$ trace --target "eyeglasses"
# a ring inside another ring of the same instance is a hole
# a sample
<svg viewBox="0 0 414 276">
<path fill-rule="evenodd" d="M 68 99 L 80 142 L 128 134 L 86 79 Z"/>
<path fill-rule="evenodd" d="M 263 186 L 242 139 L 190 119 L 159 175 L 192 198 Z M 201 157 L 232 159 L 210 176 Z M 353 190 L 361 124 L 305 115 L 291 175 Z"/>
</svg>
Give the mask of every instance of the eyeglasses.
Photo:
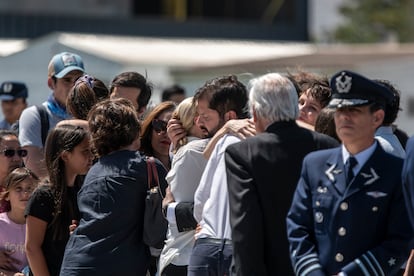
<svg viewBox="0 0 414 276">
<path fill-rule="evenodd" d="M 152 119 L 152 126 L 154 131 L 158 134 L 162 132 L 166 132 L 167 130 L 167 122 L 158 119 L 154 119 L 153 121 Z"/>
<path fill-rule="evenodd" d="M 16 153 L 20 157 L 26 157 L 28 153 L 27 150 L 23 149 L 16 149 L 18 150 L 12 149 L 6 149 L 1 152 L 7 157 L 10 158 L 14 157 Z"/>
</svg>

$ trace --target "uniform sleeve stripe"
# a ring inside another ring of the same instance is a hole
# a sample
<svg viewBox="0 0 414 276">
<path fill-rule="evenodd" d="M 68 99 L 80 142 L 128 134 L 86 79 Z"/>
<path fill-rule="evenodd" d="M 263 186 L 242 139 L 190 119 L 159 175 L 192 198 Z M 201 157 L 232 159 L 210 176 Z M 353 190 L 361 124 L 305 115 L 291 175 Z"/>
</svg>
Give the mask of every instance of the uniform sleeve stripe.
<svg viewBox="0 0 414 276">
<path fill-rule="evenodd" d="M 368 265 L 370 270 L 373 274 L 378 275 L 378 274 L 375 268 L 369 260 L 367 256 L 366 255 L 362 255 L 363 260 L 362 258 L 362 260 L 356 259 L 361 262 L 361 265 L 364 261 L 365 265 Z"/>
<path fill-rule="evenodd" d="M 368 257 L 367 260 L 368 262 L 376 267 L 375 271 L 381 276 L 385 276 L 384 272 L 383 272 L 382 268 L 373 254 L 369 251 L 368 250 L 366 254 L 363 254 Z M 369 258 L 371 261 L 368 260 Z"/>
<path fill-rule="evenodd" d="M 297 275 L 306 275 L 312 271 L 317 269 L 321 268 L 321 265 L 319 263 L 319 259 L 318 259 L 316 254 L 310 254 L 301 259 L 295 267 L 295 271 Z"/>
<path fill-rule="evenodd" d="M 298 260 L 295 266 L 295 271 L 298 272 L 302 267 L 307 265 L 311 262 L 319 262 L 317 254 L 313 253 L 308 255 L 307 255 Z"/>
<path fill-rule="evenodd" d="M 320 269 L 322 268 L 320 264 L 318 263 L 316 263 L 312 265 L 305 269 L 302 273 L 296 275 L 300 276 L 304 276 L 309 275 L 307 274 L 314 270 Z"/>
<path fill-rule="evenodd" d="M 365 276 L 371 276 L 368 271 L 364 264 L 358 259 L 356 259 L 355 262 L 359 267 L 362 271 Z M 375 273 L 375 276 L 379 274 Z"/>
</svg>

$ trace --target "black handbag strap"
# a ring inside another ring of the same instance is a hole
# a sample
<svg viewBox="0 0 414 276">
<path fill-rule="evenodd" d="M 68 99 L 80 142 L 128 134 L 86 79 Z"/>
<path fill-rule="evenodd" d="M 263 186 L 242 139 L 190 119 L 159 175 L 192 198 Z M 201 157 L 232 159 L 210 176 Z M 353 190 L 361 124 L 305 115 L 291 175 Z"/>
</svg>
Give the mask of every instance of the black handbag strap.
<svg viewBox="0 0 414 276">
<path fill-rule="evenodd" d="M 41 123 L 41 137 L 43 146 L 45 146 L 45 142 L 48 134 L 49 128 L 49 120 L 48 115 L 46 109 L 46 107 L 42 105 L 36 105 L 36 108 L 39 114 Z"/>
<path fill-rule="evenodd" d="M 147 169 L 148 187 L 149 190 L 153 188 L 154 187 L 158 187 L 158 191 L 162 199 L 163 197 L 163 196 L 160 190 L 160 188 L 161 190 L 159 181 L 158 172 L 156 166 L 154 157 L 148 157 L 146 161 L 147 165 Z"/>
</svg>

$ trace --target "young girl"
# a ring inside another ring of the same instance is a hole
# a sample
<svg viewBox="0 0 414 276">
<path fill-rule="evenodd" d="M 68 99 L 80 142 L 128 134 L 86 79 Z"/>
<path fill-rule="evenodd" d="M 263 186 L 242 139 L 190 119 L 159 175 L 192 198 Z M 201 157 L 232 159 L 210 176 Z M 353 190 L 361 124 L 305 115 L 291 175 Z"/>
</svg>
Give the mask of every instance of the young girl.
<svg viewBox="0 0 414 276">
<path fill-rule="evenodd" d="M 20 271 L 28 265 L 24 248 L 25 238 L 25 220 L 24 213 L 27 202 L 33 190 L 37 185 L 39 178 L 26 168 L 22 167 L 23 168 L 17 168 L 10 172 L 5 181 L 5 190 L 0 196 L 0 200 L 4 200 L 10 203 L 10 209 L 6 212 L 0 213 L 0 250 L 7 253 L 7 264 L 0 267 L 0 275 L 14 275 Z"/>
<path fill-rule="evenodd" d="M 50 132 L 46 141 L 45 154 L 45 160 L 49 176 L 49 180 L 37 188 L 30 199 L 26 211 L 26 252 L 32 274 L 45 276 L 52 275 L 59 275 L 60 268 L 63 257 L 66 244 L 69 238 L 69 227 L 74 219 L 76 222 L 79 218 L 79 213 L 76 200 L 76 195 L 80 188 L 82 180 L 79 176 L 86 174 L 92 164 L 92 156 L 89 143 L 89 135 L 82 127 L 70 125 L 63 125 L 55 128 Z"/>
<path fill-rule="evenodd" d="M 23 166 L 23 157 L 27 157 L 27 150 L 21 148 L 17 135 L 14 131 L 8 130 L 0 130 L 0 195 L 5 189 L 5 180 L 10 171 L 15 168 Z M 8 211 L 10 207 L 8 201 L 0 200 L 0 213 L 3 212 Z M 1 255 L 0 257 L 0 267 L 1 265 Z"/>
</svg>

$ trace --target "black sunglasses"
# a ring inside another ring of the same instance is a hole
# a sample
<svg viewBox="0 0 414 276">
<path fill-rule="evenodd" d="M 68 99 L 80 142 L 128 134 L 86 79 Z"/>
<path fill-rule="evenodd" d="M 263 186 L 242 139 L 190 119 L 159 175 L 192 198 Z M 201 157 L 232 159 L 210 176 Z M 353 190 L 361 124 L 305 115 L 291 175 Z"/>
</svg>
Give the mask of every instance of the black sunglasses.
<svg viewBox="0 0 414 276">
<path fill-rule="evenodd" d="M 167 130 L 167 122 L 158 119 L 154 119 L 153 121 L 152 119 L 152 124 L 153 130 L 157 133 L 166 132 Z"/>
<path fill-rule="evenodd" d="M 6 149 L 1 152 L 7 157 L 10 158 L 14 157 L 16 153 L 20 157 L 26 157 L 28 153 L 27 150 L 23 149 L 16 149 L 18 150 L 10 149 Z"/>
</svg>

